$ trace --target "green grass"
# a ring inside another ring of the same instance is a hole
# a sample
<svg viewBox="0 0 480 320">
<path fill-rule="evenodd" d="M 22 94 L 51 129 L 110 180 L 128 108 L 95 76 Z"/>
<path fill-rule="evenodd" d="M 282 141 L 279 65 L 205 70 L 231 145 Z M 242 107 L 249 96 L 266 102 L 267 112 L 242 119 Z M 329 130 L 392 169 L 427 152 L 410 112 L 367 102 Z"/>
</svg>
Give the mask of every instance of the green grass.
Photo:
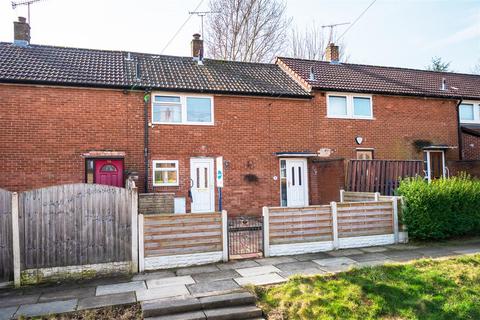
<svg viewBox="0 0 480 320">
<path fill-rule="evenodd" d="M 262 287 L 255 288 L 260 300 L 260 305 L 271 319 L 387 319 L 391 320 L 408 319 L 480 319 L 480 254 L 443 260 L 422 260 L 409 264 L 396 264 L 356 269 L 330 276 L 294 277 L 284 284 L 266 288 Z"/>
</svg>

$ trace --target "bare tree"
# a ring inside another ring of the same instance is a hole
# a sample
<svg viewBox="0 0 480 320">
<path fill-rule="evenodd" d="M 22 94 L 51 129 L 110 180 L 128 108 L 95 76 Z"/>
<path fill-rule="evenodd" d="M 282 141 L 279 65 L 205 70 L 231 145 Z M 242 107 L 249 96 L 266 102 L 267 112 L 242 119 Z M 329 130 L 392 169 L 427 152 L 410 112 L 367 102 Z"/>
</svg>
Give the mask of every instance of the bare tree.
<svg viewBox="0 0 480 320">
<path fill-rule="evenodd" d="M 480 75 L 480 59 L 479 59 L 476 65 L 472 67 L 471 72 L 473 74 Z"/>
<path fill-rule="evenodd" d="M 206 27 L 206 42 L 209 56 L 219 59 L 253 62 L 271 62 L 276 55 L 282 51 L 286 42 L 286 38 L 291 19 L 286 17 L 286 3 L 282 0 L 211 0 L 209 6 L 213 14 L 209 16 Z"/>
<path fill-rule="evenodd" d="M 324 60 L 326 48 L 329 40 L 325 35 L 323 31 L 323 28 L 314 22 L 310 23 L 312 24 L 307 25 L 303 31 L 300 31 L 298 27 L 293 27 L 290 31 L 289 44 L 286 49 L 285 54 L 290 57 L 295 58 L 314 60 Z M 340 49 L 340 61 L 346 62 L 349 57 L 346 53 L 346 47 L 344 43 L 339 43 Z M 334 35 L 328 37 L 334 39 Z"/>
</svg>

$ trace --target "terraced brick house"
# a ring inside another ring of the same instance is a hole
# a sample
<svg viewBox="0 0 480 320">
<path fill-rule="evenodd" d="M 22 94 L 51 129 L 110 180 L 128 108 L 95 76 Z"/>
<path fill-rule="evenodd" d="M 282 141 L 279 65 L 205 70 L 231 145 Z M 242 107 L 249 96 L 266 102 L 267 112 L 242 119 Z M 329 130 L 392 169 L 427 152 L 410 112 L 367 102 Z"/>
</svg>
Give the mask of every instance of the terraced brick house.
<svg viewBox="0 0 480 320">
<path fill-rule="evenodd" d="M 183 57 L 127 52 L 58 47 L 30 44 L 29 25 L 22 19 L 15 23 L 15 42 L 0 44 L 0 159 L 1 166 L 0 188 L 18 191 L 58 184 L 80 182 L 108 184 L 123 187 L 128 176 L 137 176 L 140 192 L 169 195 L 175 200 L 175 212 L 209 212 L 220 209 L 220 196 L 217 181 L 218 170 L 223 168 L 222 206 L 231 214 L 260 213 L 262 206 L 302 206 L 325 203 L 336 199 L 344 181 L 344 164 L 347 159 L 425 159 L 427 175 L 433 177 L 447 174 L 468 158 L 479 160 L 477 126 L 480 96 L 480 77 L 467 75 L 338 63 L 335 55 L 330 54 L 328 62 L 278 58 L 276 64 L 248 63 L 203 59 L 202 39 L 197 34 L 192 41 L 192 56 Z M 468 162 L 473 172 L 478 163 Z"/>
</svg>

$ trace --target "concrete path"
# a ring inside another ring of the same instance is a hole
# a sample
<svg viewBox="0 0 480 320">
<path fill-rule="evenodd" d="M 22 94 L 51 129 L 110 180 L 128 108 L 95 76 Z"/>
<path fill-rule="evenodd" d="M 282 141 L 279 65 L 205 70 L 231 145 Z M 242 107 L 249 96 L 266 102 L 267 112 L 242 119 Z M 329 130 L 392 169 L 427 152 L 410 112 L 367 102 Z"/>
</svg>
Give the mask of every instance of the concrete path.
<svg viewBox="0 0 480 320">
<path fill-rule="evenodd" d="M 480 253 L 480 239 L 464 242 L 451 242 L 427 245 L 398 245 L 352 249 L 301 255 L 238 261 L 209 265 L 166 270 L 117 278 L 101 279 L 85 282 L 33 287 L 18 289 L 0 289 L 0 320 L 6 320 L 22 316 L 37 316 L 110 306 L 179 296 L 188 297 L 201 297 L 224 293 L 233 292 L 248 284 L 263 285 L 285 282 L 292 275 L 308 275 L 332 273 L 343 271 L 353 267 L 370 266 L 394 262 L 405 262 L 421 258 L 433 258 Z"/>
</svg>

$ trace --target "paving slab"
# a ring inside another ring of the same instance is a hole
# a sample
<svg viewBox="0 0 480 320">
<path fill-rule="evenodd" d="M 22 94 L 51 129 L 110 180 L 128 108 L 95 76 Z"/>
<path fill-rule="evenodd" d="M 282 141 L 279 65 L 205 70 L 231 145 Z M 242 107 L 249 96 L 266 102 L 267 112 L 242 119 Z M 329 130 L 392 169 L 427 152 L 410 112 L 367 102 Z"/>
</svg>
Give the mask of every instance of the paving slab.
<svg viewBox="0 0 480 320">
<path fill-rule="evenodd" d="M 475 254 L 480 253 L 480 247 L 476 248 L 464 248 L 454 249 L 453 252 L 459 254 Z"/>
<path fill-rule="evenodd" d="M 221 308 L 227 306 L 242 305 L 255 304 L 257 298 L 249 292 L 243 291 L 241 292 L 237 292 L 220 295 L 211 296 L 203 297 L 199 298 L 200 303 L 204 309 Z"/>
<path fill-rule="evenodd" d="M 287 271 L 283 271 L 279 273 L 282 277 L 287 278 L 294 276 L 313 276 L 318 275 L 327 274 L 328 272 L 319 268 L 312 268 L 310 269 L 297 270 Z"/>
<path fill-rule="evenodd" d="M 438 257 L 444 257 L 451 256 L 455 255 L 455 253 L 445 248 L 437 247 L 426 247 L 428 248 L 423 248 L 415 250 L 415 252 L 417 252 L 421 254 L 425 257 L 435 258 Z"/>
<path fill-rule="evenodd" d="M 357 262 L 362 262 L 376 260 L 384 260 L 388 259 L 388 256 L 382 253 L 364 253 L 366 254 L 348 256 L 350 257 L 349 258 L 356 261 Z"/>
<path fill-rule="evenodd" d="M 191 284 L 195 283 L 195 282 L 191 276 L 179 276 L 175 277 L 164 278 L 160 279 L 148 280 L 146 282 L 149 289 L 153 288 L 157 288 L 175 285 L 184 285 Z"/>
<path fill-rule="evenodd" d="M 269 274 L 265 274 L 243 277 L 233 279 L 238 283 L 238 284 L 242 286 L 249 285 L 265 285 L 272 284 L 281 283 L 286 281 L 286 279 L 276 273 L 267 273 Z"/>
<path fill-rule="evenodd" d="M 204 282 L 196 284 L 188 285 L 187 287 L 191 294 L 194 295 L 204 294 L 210 292 L 216 292 L 221 293 L 233 290 L 239 289 L 238 284 L 232 279 L 228 279 L 226 280 L 222 280 L 211 282 Z"/>
<path fill-rule="evenodd" d="M 304 262 L 295 261 L 297 262 L 283 263 L 275 266 L 283 272 L 297 271 L 301 271 L 307 269 L 318 269 L 319 265 L 311 261 L 302 261 Z"/>
<path fill-rule="evenodd" d="M 323 270 L 334 273 L 348 270 L 352 267 L 358 264 L 357 263 L 356 261 L 346 257 L 335 257 L 337 258 L 333 258 L 323 259 L 313 260 L 313 262 L 317 263 L 320 267 Z"/>
<path fill-rule="evenodd" d="M 254 306 L 248 306 L 228 307 L 216 309 L 205 310 L 204 312 L 207 318 L 213 320 L 219 320 L 242 319 L 250 319 L 260 317 L 262 316 L 262 310 L 257 307 L 253 305 Z"/>
<path fill-rule="evenodd" d="M 319 252 L 317 253 L 303 254 L 291 256 L 293 258 L 297 260 L 298 261 L 311 261 L 317 259 L 329 258 L 332 257 L 325 252 Z"/>
<path fill-rule="evenodd" d="M 0 320 L 10 320 L 13 316 L 14 315 L 18 308 L 17 306 L 14 307 L 0 308 Z"/>
<path fill-rule="evenodd" d="M 138 301 L 142 301 L 158 299 L 180 296 L 188 295 L 191 293 L 187 289 L 185 285 L 181 284 L 176 284 L 178 285 L 164 286 L 155 288 L 136 290 L 136 296 Z"/>
<path fill-rule="evenodd" d="M 255 259 L 254 261 L 263 266 L 270 265 L 274 265 L 283 263 L 296 262 L 297 260 L 292 257 L 288 256 L 282 256 L 280 257 L 274 257 L 259 259 Z"/>
<path fill-rule="evenodd" d="M 384 253 L 388 258 L 397 262 L 405 262 L 413 260 L 420 259 L 424 257 L 424 255 L 418 252 L 411 250 L 392 250 Z"/>
<path fill-rule="evenodd" d="M 254 276 L 258 275 L 271 273 L 280 272 L 280 270 L 274 266 L 261 266 L 257 267 L 237 269 L 236 270 L 240 275 L 244 277 L 249 276 Z"/>
<path fill-rule="evenodd" d="M 376 246 L 372 247 L 358 248 L 362 251 L 368 253 L 376 253 L 388 251 L 388 249 L 382 246 Z"/>
<path fill-rule="evenodd" d="M 40 294 L 36 294 L 32 295 L 19 295 L 2 297 L 0 300 L 0 308 L 15 306 L 21 305 L 24 304 L 32 304 L 37 302 L 40 296 Z"/>
<path fill-rule="evenodd" d="M 134 303 L 136 302 L 135 293 L 133 292 L 126 292 L 124 293 L 112 294 L 79 299 L 78 304 L 77 310 L 82 310 L 109 306 L 116 305 L 120 305 Z"/>
<path fill-rule="evenodd" d="M 192 275 L 192 277 L 197 283 L 204 282 L 217 281 L 222 280 L 231 279 L 241 276 L 234 270 L 220 270 L 222 271 L 204 273 L 196 274 Z"/>
<path fill-rule="evenodd" d="M 144 289 L 146 289 L 145 282 L 143 281 L 134 281 L 130 282 L 114 284 L 98 286 L 96 291 L 96 295 L 98 296 L 110 294 L 120 293 L 134 291 Z"/>
<path fill-rule="evenodd" d="M 252 260 L 245 260 L 241 261 L 233 261 L 226 263 L 217 264 L 217 267 L 221 270 L 239 269 L 244 268 L 248 268 L 260 266 L 256 261 Z"/>
<path fill-rule="evenodd" d="M 328 255 L 335 257 L 339 257 L 355 255 L 363 254 L 365 252 L 363 252 L 359 249 L 341 249 L 343 250 L 330 251 L 329 250 Z"/>
<path fill-rule="evenodd" d="M 176 272 L 177 276 L 190 275 L 198 273 L 202 273 L 219 271 L 219 268 L 215 265 L 207 265 L 203 266 L 198 266 L 182 268 L 177 270 Z"/>
<path fill-rule="evenodd" d="M 360 267 L 370 267 L 394 263 L 395 261 L 389 259 L 385 259 L 383 260 L 374 260 L 359 262 L 358 265 Z"/>
<path fill-rule="evenodd" d="M 53 314 L 57 314 L 62 313 L 71 312 L 76 310 L 78 299 L 73 299 L 71 300 L 60 301 L 32 304 L 22 305 L 15 314 L 15 317 L 25 316 L 32 317 Z"/>
<path fill-rule="evenodd" d="M 412 250 L 420 248 L 420 246 L 418 246 L 410 244 L 394 244 L 390 245 L 384 246 L 389 249 L 400 250 Z"/>
<path fill-rule="evenodd" d="M 39 302 L 45 302 L 63 300 L 79 299 L 82 298 L 95 296 L 95 291 L 96 291 L 94 287 L 87 287 L 83 288 L 74 288 L 70 290 L 63 290 L 55 292 L 42 293 L 39 299 Z"/>
<path fill-rule="evenodd" d="M 153 272 L 134 275 L 132 279 L 134 281 L 148 280 L 166 278 L 175 276 L 175 272 L 172 270 L 163 270 L 161 271 Z"/>
</svg>

